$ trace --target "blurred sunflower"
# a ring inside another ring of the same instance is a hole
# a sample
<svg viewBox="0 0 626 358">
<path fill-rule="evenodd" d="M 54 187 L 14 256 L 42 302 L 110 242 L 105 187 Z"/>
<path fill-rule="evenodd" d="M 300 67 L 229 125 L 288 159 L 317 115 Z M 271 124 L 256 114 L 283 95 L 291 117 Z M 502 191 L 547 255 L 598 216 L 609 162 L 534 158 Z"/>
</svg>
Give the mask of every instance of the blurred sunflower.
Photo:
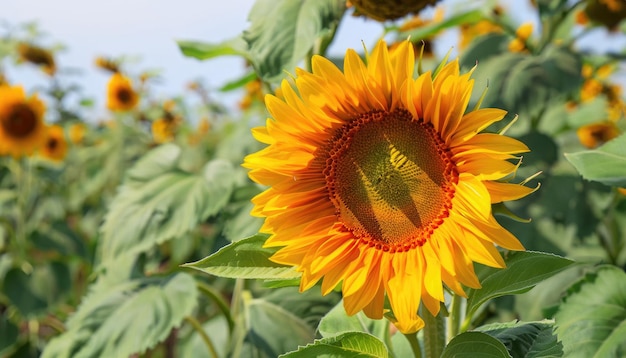
<svg viewBox="0 0 626 358">
<path fill-rule="evenodd" d="M 113 111 L 126 111 L 134 109 L 137 105 L 139 101 L 139 96 L 132 86 L 130 79 L 120 73 L 114 73 L 109 80 L 107 90 L 107 107 Z"/>
<path fill-rule="evenodd" d="M 27 43 L 19 43 L 17 49 L 18 54 L 21 61 L 28 62 L 40 67 L 45 73 L 51 76 L 56 73 L 56 66 L 54 58 L 52 52 L 46 49 Z"/>
<path fill-rule="evenodd" d="M 581 126 L 577 130 L 577 135 L 581 144 L 590 149 L 596 148 L 597 147 L 616 137 L 621 133 L 620 130 L 614 122 L 610 121 L 589 124 Z"/>
<path fill-rule="evenodd" d="M 616 32 L 618 31 L 620 22 L 626 19 L 626 1 L 622 0 L 587 0 L 583 11 L 587 19 L 594 23 L 606 27 L 609 31 Z"/>
<path fill-rule="evenodd" d="M 173 111 L 175 104 L 173 101 L 166 101 L 163 106 L 163 113 L 162 117 L 153 121 L 151 126 L 153 138 L 156 143 L 163 143 L 168 142 L 173 140 L 180 124 L 183 120 L 181 118 L 173 113 Z"/>
<path fill-rule="evenodd" d="M 80 144 L 84 140 L 87 129 L 84 123 L 73 123 L 69 128 L 69 137 L 70 141 L 74 144 Z"/>
<path fill-rule="evenodd" d="M 27 98 L 22 86 L 0 86 L 0 155 L 9 154 L 17 158 L 23 155 L 30 155 L 45 142 L 47 129 L 43 119 L 45 108 L 44 104 L 35 94 Z"/>
<path fill-rule="evenodd" d="M 459 36 L 459 49 L 466 49 L 473 40 L 481 36 L 492 33 L 502 33 L 503 31 L 502 27 L 493 20 L 487 18 L 473 23 L 464 23 L 459 26 L 460 33 Z M 501 6 L 497 6 L 491 11 L 493 18 L 499 18 L 505 12 Z"/>
<path fill-rule="evenodd" d="M 536 189 L 502 181 L 516 172 L 515 154 L 528 151 L 524 144 L 506 136 L 479 132 L 506 115 L 501 109 L 476 109 L 465 114 L 473 86 L 470 73 L 460 74 L 458 60 L 447 64 L 434 74 L 429 71 L 413 79 L 415 59 L 411 43 L 407 40 L 390 52 L 381 40 L 363 62 L 355 50 L 347 50 L 343 73 L 331 61 L 319 56 L 312 58 L 312 72 L 296 70 L 295 89 L 285 80 L 281 85 L 284 101 L 272 95 L 266 96 L 266 105 L 271 116 L 263 127 L 253 129 L 254 138 L 269 145 L 244 159 L 251 180 L 270 187 L 254 198 L 253 215 L 266 218 L 261 232 L 270 233 L 266 247 L 282 247 L 270 258 L 275 262 L 293 266 L 302 273 L 300 290 L 307 290 L 321 280 L 322 294 L 329 294 L 341 281 L 345 310 L 351 315 L 363 310 L 368 317 L 380 319 L 385 312 L 385 294 L 393 312 L 390 318 L 402 332 L 414 332 L 422 328 L 424 323 L 417 313 L 420 302 L 435 316 L 444 298 L 443 284 L 464 297 L 462 285 L 478 289 L 480 284 L 474 272 L 473 261 L 498 268 L 506 266 L 495 245 L 512 250 L 524 250 L 518 240 L 494 219 L 490 204 L 524 197 Z"/>
<path fill-rule="evenodd" d="M 607 100 L 606 119 L 595 123 L 589 123 L 578 128 L 576 132 L 581 144 L 588 148 L 593 149 L 620 135 L 621 131 L 617 123 L 626 116 L 626 104 L 622 98 L 622 90 L 621 86 L 610 82 L 610 78 L 617 67 L 612 64 L 605 64 L 600 66 L 594 67 L 589 64 L 584 64 L 582 68 L 582 74 L 584 81 L 580 93 L 580 103 L 584 103 L 589 102 L 601 96 Z"/>
<path fill-rule="evenodd" d="M 65 158 L 67 151 L 67 142 L 65 138 L 64 129 L 59 125 L 51 125 L 48 129 L 48 134 L 46 140 L 44 144 L 39 151 L 41 156 L 50 160 L 59 162 Z"/>
<path fill-rule="evenodd" d="M 523 52 L 527 50 L 527 44 L 530 37 L 533 31 L 533 26 L 532 22 L 526 22 L 518 27 L 516 31 L 516 37 L 512 40 L 510 42 L 508 47 L 511 52 Z"/>
<path fill-rule="evenodd" d="M 410 14 L 416 14 L 428 6 L 435 4 L 442 0 L 349 0 L 348 5 L 354 7 L 354 16 L 364 16 L 379 21 L 395 20 Z"/>
</svg>

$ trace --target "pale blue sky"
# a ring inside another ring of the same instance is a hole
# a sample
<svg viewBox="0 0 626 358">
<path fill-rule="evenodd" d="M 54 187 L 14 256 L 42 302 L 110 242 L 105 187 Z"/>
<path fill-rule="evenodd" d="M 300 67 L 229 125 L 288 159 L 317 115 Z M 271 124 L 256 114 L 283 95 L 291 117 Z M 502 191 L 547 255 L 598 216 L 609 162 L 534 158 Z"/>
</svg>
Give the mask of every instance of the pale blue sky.
<svg viewBox="0 0 626 358">
<path fill-rule="evenodd" d="M 243 61 L 236 57 L 223 57 L 202 62 L 184 57 L 180 52 L 174 40 L 183 39 L 219 42 L 235 36 L 248 27 L 247 16 L 255 0 L 180 0 L 174 1 L 152 0 L 110 0 L 106 1 L 77 0 L 3 0 L 0 20 L 14 26 L 27 21 L 36 21 L 42 30 L 48 34 L 44 42 L 45 46 L 59 41 L 67 46 L 67 51 L 61 53 L 57 59 L 61 66 L 81 69 L 81 75 L 72 77 L 74 81 L 82 85 L 85 93 L 98 101 L 97 106 L 102 107 L 108 75 L 93 66 L 94 60 L 99 55 L 118 57 L 124 55 L 139 59 L 130 69 L 137 72 L 147 69 L 161 69 L 163 81 L 156 87 L 157 95 L 164 97 L 185 93 L 185 86 L 189 81 L 198 78 L 211 87 L 216 88 L 244 73 Z M 371 44 L 381 32 L 381 25 L 375 21 L 349 17 L 341 25 L 337 37 L 330 50 L 334 54 L 341 54 L 349 47 L 360 47 L 361 40 Z M 24 83 L 28 89 L 46 78 L 36 70 L 25 67 L 8 72 L 10 81 Z M 527 1 L 501 1 L 520 22 L 534 21 Z M 239 94 L 223 95 L 217 94 L 214 96 L 233 107 Z M 444 0 L 448 14 L 454 12 L 459 0 Z M 482 1 L 463 1 L 463 6 L 479 6 Z"/>
</svg>

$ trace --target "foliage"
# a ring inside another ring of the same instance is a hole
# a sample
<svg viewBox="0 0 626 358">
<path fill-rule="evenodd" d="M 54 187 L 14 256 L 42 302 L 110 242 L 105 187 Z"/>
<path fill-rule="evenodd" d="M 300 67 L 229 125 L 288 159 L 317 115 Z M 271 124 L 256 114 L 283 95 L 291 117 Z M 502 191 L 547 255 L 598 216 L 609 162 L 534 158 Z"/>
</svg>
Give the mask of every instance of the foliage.
<svg viewBox="0 0 626 358">
<path fill-rule="evenodd" d="M 128 58 L 99 58 L 96 62 L 104 75 L 125 74 L 132 82 L 140 103 L 126 110 L 107 110 L 110 120 L 99 122 L 90 114 L 97 101 L 83 96 L 80 87 L 59 62 L 60 45 L 47 45 L 35 23 L 16 26 L 0 34 L 0 85 L 22 85 L 8 76 L 9 69 L 28 65 L 49 82 L 39 93 L 46 103 L 46 123 L 61 125 L 69 148 L 61 161 L 47 158 L 41 152 L 19 157 L 4 154 L 0 143 L 0 351 L 2 357 L 199 356 L 224 357 L 381 357 L 430 356 L 433 347 L 444 357 L 618 357 L 626 354 L 626 274 L 626 103 L 618 81 L 626 50 L 600 51 L 584 44 L 598 34 L 624 38 L 625 20 L 609 26 L 595 11 L 598 1 L 536 0 L 529 5 L 538 21 L 531 36 L 520 36 L 520 19 L 502 2 L 484 0 L 473 6 L 455 6 L 452 0 L 437 3 L 447 11 L 443 19 L 429 18 L 432 7 L 417 15 L 375 24 L 390 43 L 408 38 L 421 53 L 419 70 L 434 70 L 453 46 L 464 71 L 474 68 L 475 89 L 469 104 L 507 109 L 506 119 L 485 129 L 517 137 L 530 148 L 516 174 L 538 191 L 519 201 L 491 206 L 500 223 L 520 239 L 528 251 L 502 252 L 507 268 L 499 269 L 473 265 L 482 288 L 465 288 L 466 298 L 447 291 L 441 313 L 416 334 L 403 336 L 388 319 L 372 320 L 362 312 L 347 316 L 339 289 L 322 296 L 319 290 L 299 291 L 301 272 L 269 260 L 278 248 L 263 247 L 268 235 L 260 232 L 262 220 L 252 215 L 251 199 L 264 189 L 251 182 L 241 164 L 245 156 L 261 148 L 250 131 L 267 117 L 262 96 L 278 93 L 280 83 L 301 68 L 310 70 L 312 56 L 321 55 L 340 63 L 329 51 L 340 32 L 351 31 L 348 20 L 355 12 L 345 0 L 256 0 L 249 10 L 250 25 L 237 36 L 214 44 L 195 39 L 177 41 L 183 55 L 205 61 L 228 55 L 247 63 L 246 74 L 222 86 L 221 91 L 241 91 L 244 96 L 235 110 L 214 101 L 200 82 L 191 83 L 187 92 L 175 98 L 156 98 L 151 87 L 156 76 L 150 71 L 131 72 Z M 353 48 L 371 47 L 356 43 Z"/>
</svg>

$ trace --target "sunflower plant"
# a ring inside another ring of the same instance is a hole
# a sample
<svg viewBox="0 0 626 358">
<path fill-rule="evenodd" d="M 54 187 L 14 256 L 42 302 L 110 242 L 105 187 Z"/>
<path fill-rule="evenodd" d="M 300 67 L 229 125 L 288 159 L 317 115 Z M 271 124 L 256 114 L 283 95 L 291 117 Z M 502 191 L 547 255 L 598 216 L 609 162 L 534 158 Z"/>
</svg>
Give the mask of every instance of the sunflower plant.
<svg viewBox="0 0 626 358">
<path fill-rule="evenodd" d="M 597 36 L 623 37 L 625 9 L 619 0 L 536 0 L 526 5 L 538 21 L 522 20 L 509 2 L 481 1 L 469 5 L 456 1 L 256 0 L 249 11 L 249 26 L 237 36 L 216 44 L 195 40 L 177 41 L 182 54 L 202 61 L 233 54 L 245 63 L 244 74 L 216 89 L 195 78 L 178 96 L 161 97 L 153 84 L 166 73 L 138 67 L 126 57 L 97 57 L 92 65 L 107 80 L 99 98 L 81 98 L 77 107 L 67 101 L 68 95 L 82 93 L 55 54 L 64 47 L 46 43 L 34 24 L 8 28 L 0 38 L 0 345 L 0 355 L 10 357 L 321 357 L 620 357 L 626 353 L 623 336 L 626 319 L 626 133 L 626 105 L 619 77 L 625 49 L 606 51 L 587 44 Z M 357 20 L 379 28 L 381 36 L 340 49 L 337 38 Z M 11 72 L 16 66 L 27 66 L 47 81 L 45 87 L 27 88 Z M 234 109 L 215 99 L 214 91 L 243 93 Z M 93 116 L 98 107 L 105 118 Z"/>
</svg>

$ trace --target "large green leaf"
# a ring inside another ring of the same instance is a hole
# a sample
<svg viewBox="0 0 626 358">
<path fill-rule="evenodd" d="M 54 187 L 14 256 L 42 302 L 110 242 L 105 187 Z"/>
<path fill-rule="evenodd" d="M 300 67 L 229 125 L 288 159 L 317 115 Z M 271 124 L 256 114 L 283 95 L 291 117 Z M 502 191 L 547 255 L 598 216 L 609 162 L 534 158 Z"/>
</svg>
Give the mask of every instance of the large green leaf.
<svg viewBox="0 0 626 358">
<path fill-rule="evenodd" d="M 276 248 L 264 248 L 263 246 L 268 236 L 265 234 L 257 234 L 245 239 L 237 241 L 223 247 L 215 253 L 196 262 L 186 264 L 182 266 L 192 268 L 217 276 L 231 278 L 262 279 L 282 279 L 299 278 L 300 274 L 291 267 L 279 264 L 270 260 L 270 257 L 276 252 Z"/>
<path fill-rule="evenodd" d="M 183 40 L 178 40 L 177 43 L 182 53 L 186 56 L 195 58 L 199 60 L 205 60 L 222 56 L 240 56 L 246 58 L 247 56 L 247 44 L 240 36 L 220 43 L 214 44 L 197 41 Z"/>
<path fill-rule="evenodd" d="M 369 334 L 361 332 L 347 332 L 336 336 L 324 338 L 317 340 L 313 343 L 300 348 L 296 351 L 287 353 L 280 356 L 282 358 L 334 357 L 337 358 L 387 358 L 389 354 L 383 342 L 382 342 L 375 337 Z"/>
<path fill-rule="evenodd" d="M 367 317 L 362 311 L 352 316 L 348 316 L 341 301 L 321 319 L 318 330 L 322 336 L 326 338 L 336 336 L 348 332 L 362 332 L 374 335 L 380 339 L 385 341 L 389 339 L 388 333 L 389 322 L 385 320 L 373 320 Z"/>
<path fill-rule="evenodd" d="M 178 161 L 181 155 L 182 151 L 180 147 L 176 145 L 168 143 L 157 147 L 148 152 L 136 161 L 134 165 L 128 169 L 125 175 L 126 177 L 126 182 L 135 183 L 139 186 L 163 174 L 173 171 L 177 168 Z"/>
<path fill-rule="evenodd" d="M 118 192 L 109 209 L 101 229 L 101 260 L 104 267 L 121 255 L 131 255 L 147 250 L 164 241 L 181 237 L 186 233 L 196 227 L 200 222 L 217 213 L 227 204 L 234 185 L 233 180 L 234 169 L 230 162 L 223 160 L 213 160 L 207 163 L 202 174 L 188 173 L 175 168 L 175 157 L 173 152 L 166 151 L 164 156 L 156 155 L 164 152 L 158 149 L 141 160 L 129 171 L 127 179 Z"/>
<path fill-rule="evenodd" d="M 576 153 L 566 153 L 565 156 L 569 161 L 580 173 L 586 179 L 600 182 L 607 185 L 616 186 L 626 186 L 626 133 L 608 142 L 597 149 L 578 152 Z"/>
<path fill-rule="evenodd" d="M 596 271 L 589 274 L 572 288 L 569 294 L 561 305 L 555 317 L 556 325 L 556 332 L 563 345 L 565 356 L 569 358 L 587 358 L 626 357 L 626 274 L 623 270 L 613 266 L 606 265 L 599 267 Z"/>
<path fill-rule="evenodd" d="M 516 322 L 498 323 L 490 324 L 476 329 L 488 334 L 502 342 L 513 357 L 535 358 L 560 357 L 563 355 L 562 345 L 557 339 L 553 332 L 554 321 L 544 321 L 535 322 Z"/>
<path fill-rule="evenodd" d="M 483 287 L 479 289 L 468 289 L 467 310 L 469 315 L 473 314 L 481 305 L 491 299 L 505 295 L 522 293 L 527 291 L 543 280 L 550 277 L 566 268 L 575 262 L 562 257 L 546 253 L 527 251 L 520 251 L 516 252 L 508 252 L 505 256 L 506 268 L 502 269 L 493 268 L 482 265 L 477 265 L 476 269 L 476 273 Z"/>
<path fill-rule="evenodd" d="M 251 60 L 261 78 L 269 82 L 275 82 L 282 79 L 285 70 L 293 72 L 296 67 L 312 49 L 315 43 L 322 38 L 334 32 L 345 10 L 345 2 L 338 0 L 304 0 L 300 1 L 284 0 L 257 0 L 249 14 L 250 26 L 244 33 L 244 38 L 248 44 Z"/>
<path fill-rule="evenodd" d="M 479 332 L 465 332 L 453 338 L 448 344 L 444 350 L 441 358 L 472 358 L 479 357 L 502 358 L 511 358 L 511 357 L 503 343 L 502 343 L 497 339 L 485 333 Z"/>
<path fill-rule="evenodd" d="M 314 329 L 305 323 L 306 322 L 284 308 L 269 302 L 263 299 L 250 299 L 245 305 L 247 320 L 246 325 L 248 328 L 246 340 L 252 344 L 256 349 L 263 352 L 269 357 L 275 357 L 282 353 L 290 351 L 313 340 L 315 336 Z"/>
<path fill-rule="evenodd" d="M 190 315 L 197 305 L 197 292 L 195 280 L 188 274 L 180 273 L 166 278 L 146 278 L 127 281 L 106 289 L 93 292 L 86 296 L 76 312 L 72 315 L 67 324 L 67 331 L 51 341 L 45 348 L 42 357 L 58 358 L 69 357 L 75 358 L 86 357 L 127 357 L 136 353 L 142 353 L 167 337 L 172 329 L 180 325 L 184 317 Z"/>
</svg>

